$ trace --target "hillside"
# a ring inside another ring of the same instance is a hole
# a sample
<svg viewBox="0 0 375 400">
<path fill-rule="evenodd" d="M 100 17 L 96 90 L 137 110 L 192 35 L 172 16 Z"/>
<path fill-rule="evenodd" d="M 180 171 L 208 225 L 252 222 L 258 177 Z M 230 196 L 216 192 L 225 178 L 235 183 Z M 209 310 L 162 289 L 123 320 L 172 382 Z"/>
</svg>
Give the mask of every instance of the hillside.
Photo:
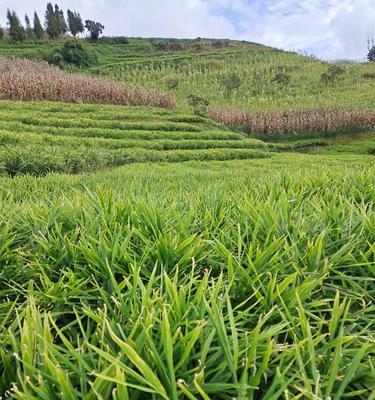
<svg viewBox="0 0 375 400">
<path fill-rule="evenodd" d="M 210 40 L 127 39 L 125 44 L 112 39 L 103 39 L 97 43 L 85 42 L 86 47 L 97 55 L 99 64 L 87 68 L 87 73 L 99 75 L 132 86 L 139 86 L 171 92 L 177 99 L 178 108 L 184 111 L 190 111 L 187 98 L 191 94 L 202 96 L 209 101 L 210 106 L 224 105 L 256 112 L 267 110 L 298 108 L 340 107 L 368 109 L 375 103 L 375 63 L 361 64 L 340 64 L 343 71 L 331 82 L 322 81 L 322 74 L 326 73 L 330 65 L 311 58 L 251 43 L 220 40 Z M 16 44 L 0 42 L 0 55 L 15 55 L 19 57 L 40 58 L 62 46 L 62 42 L 51 42 Z M 228 95 L 224 82 L 234 73 L 240 80 L 240 86 Z M 278 82 L 277 74 L 288 75 L 287 82 Z"/>
<path fill-rule="evenodd" d="M 133 39 L 105 39 L 84 45 L 97 55 L 97 64 L 83 69 L 71 68 L 63 72 L 39 60 L 62 45 L 61 41 L 15 44 L 0 42 L 0 397 L 18 400 L 43 399 L 96 400 L 282 400 L 375 399 L 375 271 L 375 91 L 375 64 L 332 66 L 313 59 L 251 43 L 213 40 Z"/>
</svg>

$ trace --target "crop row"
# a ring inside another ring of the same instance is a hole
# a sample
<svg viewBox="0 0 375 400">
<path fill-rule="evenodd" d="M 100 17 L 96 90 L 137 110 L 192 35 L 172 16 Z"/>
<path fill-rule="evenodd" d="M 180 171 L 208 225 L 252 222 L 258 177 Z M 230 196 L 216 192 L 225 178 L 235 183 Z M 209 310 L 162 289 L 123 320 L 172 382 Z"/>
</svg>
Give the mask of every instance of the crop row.
<svg viewBox="0 0 375 400">
<path fill-rule="evenodd" d="M 93 171 L 100 169 L 134 163 L 175 163 L 187 161 L 220 161 L 238 159 L 264 158 L 268 156 L 265 151 L 242 148 L 219 148 L 184 150 L 167 150 L 163 151 L 140 148 L 126 148 L 112 149 L 96 147 L 67 146 L 63 145 L 35 144 L 26 142 L 19 145 L 13 143 L 12 146 L 1 146 L 0 151 L 0 167 L 5 174 L 13 177 L 17 175 L 28 174 L 36 176 L 42 176 L 52 172 L 74 174 Z"/>
<path fill-rule="evenodd" d="M 96 128 L 67 128 L 39 125 L 26 125 L 19 122 L 8 122 L 4 121 L 0 123 L 0 128 L 3 129 L 14 132 L 25 132 L 46 134 L 63 136 L 82 137 L 91 137 L 119 139 L 132 139 L 149 140 L 160 139 L 181 140 L 185 139 L 198 140 L 239 140 L 242 138 L 241 134 L 228 131 L 210 130 L 199 132 L 183 132 L 171 131 L 167 132 L 163 131 L 129 130 Z"/>
<path fill-rule="evenodd" d="M 20 145 L 23 143 L 34 143 L 65 146 L 66 147 L 94 147 L 111 149 L 132 148 L 139 148 L 161 150 L 186 149 L 245 148 L 261 149 L 282 147 L 282 145 L 268 144 L 259 140 L 255 139 L 227 140 L 205 140 L 198 137 L 193 140 L 189 139 L 172 140 L 168 139 L 144 140 L 138 139 L 118 139 L 94 137 L 82 137 L 45 134 L 40 132 L 32 133 L 28 131 L 9 131 L 0 129 L 0 146 Z"/>
</svg>

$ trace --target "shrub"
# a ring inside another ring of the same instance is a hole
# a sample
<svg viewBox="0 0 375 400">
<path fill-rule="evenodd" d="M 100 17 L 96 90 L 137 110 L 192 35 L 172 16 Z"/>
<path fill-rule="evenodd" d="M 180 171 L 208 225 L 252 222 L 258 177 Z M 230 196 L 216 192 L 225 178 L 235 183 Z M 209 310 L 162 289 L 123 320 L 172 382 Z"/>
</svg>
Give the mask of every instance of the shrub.
<svg viewBox="0 0 375 400">
<path fill-rule="evenodd" d="M 174 78 L 169 78 L 168 80 L 167 78 L 166 84 L 167 88 L 171 90 L 172 89 L 176 89 L 178 87 L 179 83 L 178 79 Z"/>
<path fill-rule="evenodd" d="M 281 86 L 282 86 L 286 85 L 290 83 L 291 77 L 290 75 L 284 72 L 278 72 L 274 77 L 272 81 L 275 82 Z"/>
<path fill-rule="evenodd" d="M 117 44 L 129 44 L 129 40 L 125 37 L 119 36 L 121 37 L 114 37 L 112 38 L 114 43 Z"/>
<path fill-rule="evenodd" d="M 157 50 L 164 51 L 166 49 L 167 43 L 165 40 L 154 39 L 150 39 L 150 41 L 153 47 Z"/>
<path fill-rule="evenodd" d="M 224 89 L 225 87 L 226 95 L 229 97 L 235 90 L 239 89 L 242 84 L 242 82 L 240 78 L 237 74 L 232 73 L 226 77 L 223 81 Z"/>
<path fill-rule="evenodd" d="M 375 62 L 375 46 L 373 46 L 369 51 L 368 55 L 367 56 L 368 61 L 373 62 Z"/>
<path fill-rule="evenodd" d="M 362 74 L 362 77 L 366 79 L 375 79 L 375 72 L 369 72 Z"/>
<path fill-rule="evenodd" d="M 94 55 L 86 50 L 79 41 L 75 40 L 69 40 L 64 43 L 61 52 L 63 59 L 66 63 L 75 65 L 78 67 L 86 67 L 92 65 L 96 60 Z"/>
<path fill-rule="evenodd" d="M 230 47 L 230 42 L 227 40 L 214 40 L 211 42 L 211 46 L 216 49 L 222 49 Z"/>
<path fill-rule="evenodd" d="M 61 48 L 55 51 L 51 54 L 47 54 L 44 58 L 47 62 L 58 66 L 64 69 L 68 66 L 74 66 L 78 68 L 88 67 L 97 63 L 97 58 L 95 53 L 87 51 L 87 50 L 79 41 L 75 39 L 71 39 L 66 41 Z"/>
<path fill-rule="evenodd" d="M 341 75 L 345 73 L 345 70 L 341 67 L 337 65 L 330 65 L 326 72 L 321 75 L 321 81 L 326 84 L 332 83 L 338 80 L 338 79 Z"/>
<path fill-rule="evenodd" d="M 165 50 L 169 52 L 179 52 L 184 50 L 184 47 L 179 43 L 175 43 L 171 42 L 173 43 L 168 43 Z"/>
<path fill-rule="evenodd" d="M 207 115 L 209 102 L 207 99 L 201 96 L 190 94 L 188 97 L 188 103 L 192 108 L 194 114 L 197 115 L 201 116 L 205 116 Z"/>
</svg>

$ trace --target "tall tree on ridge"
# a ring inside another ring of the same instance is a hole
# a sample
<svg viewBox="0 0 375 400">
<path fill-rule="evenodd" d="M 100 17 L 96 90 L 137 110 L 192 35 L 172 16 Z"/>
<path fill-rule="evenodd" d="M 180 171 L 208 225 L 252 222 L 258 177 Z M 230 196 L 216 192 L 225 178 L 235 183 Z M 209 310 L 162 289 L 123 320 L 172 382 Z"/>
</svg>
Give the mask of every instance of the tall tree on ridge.
<svg viewBox="0 0 375 400">
<path fill-rule="evenodd" d="M 59 34 L 64 34 L 68 31 L 68 27 L 66 22 L 65 19 L 63 9 L 62 11 L 56 3 L 55 6 L 55 16 L 58 22 L 59 32 Z"/>
<path fill-rule="evenodd" d="M 25 14 L 25 18 L 26 34 L 27 38 L 32 39 L 34 35 L 33 30 L 31 26 L 30 20 L 27 14 Z"/>
<path fill-rule="evenodd" d="M 85 29 L 85 27 L 83 23 L 83 21 L 79 13 L 78 12 L 74 12 L 75 20 L 76 18 L 77 33 L 83 33 Z"/>
<path fill-rule="evenodd" d="M 52 4 L 53 3 L 48 3 L 47 5 L 47 9 L 45 15 L 45 23 L 46 31 L 48 35 L 51 39 L 55 39 L 59 36 L 60 32 L 59 21 L 55 14 Z"/>
<path fill-rule="evenodd" d="M 24 28 L 21 23 L 19 18 L 15 12 L 16 11 L 12 11 L 12 13 L 8 8 L 7 12 L 7 16 L 9 29 L 9 34 L 12 40 L 16 42 L 20 42 L 24 40 L 25 40 L 26 37 Z"/>
<path fill-rule="evenodd" d="M 104 27 L 101 23 L 90 20 L 86 20 L 85 23 L 85 25 L 86 29 L 90 32 L 91 40 L 96 41 L 102 33 L 104 29 Z"/>
<path fill-rule="evenodd" d="M 39 17 L 37 13 L 35 11 L 34 13 L 33 26 L 33 30 L 35 38 L 39 40 L 43 38 L 44 34 L 44 31 Z"/>
<path fill-rule="evenodd" d="M 71 33 L 75 38 L 78 32 L 77 21 L 75 16 L 73 12 L 69 9 L 67 11 L 67 20 L 69 29 Z"/>
</svg>

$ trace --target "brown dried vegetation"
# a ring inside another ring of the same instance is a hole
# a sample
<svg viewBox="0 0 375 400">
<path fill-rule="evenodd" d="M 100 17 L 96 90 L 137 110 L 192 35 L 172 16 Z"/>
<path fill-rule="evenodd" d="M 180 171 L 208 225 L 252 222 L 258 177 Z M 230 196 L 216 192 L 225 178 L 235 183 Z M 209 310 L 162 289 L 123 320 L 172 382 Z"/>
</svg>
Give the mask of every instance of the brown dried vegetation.
<svg viewBox="0 0 375 400">
<path fill-rule="evenodd" d="M 44 62 L 13 58 L 0 57 L 0 98 L 14 100 L 43 100 L 85 103 L 107 103 L 134 106 L 139 105 L 167 108 L 173 108 L 175 103 L 172 97 L 168 94 L 154 90 L 148 90 L 141 88 L 130 89 L 120 84 L 93 77 L 68 73 L 61 70 L 57 67 Z"/>
<path fill-rule="evenodd" d="M 367 130 L 375 128 L 375 112 L 363 110 L 347 110 L 341 109 L 337 110 L 327 109 L 300 110 L 267 112 L 255 114 L 249 112 L 236 110 L 229 107 L 216 107 L 209 110 L 209 117 L 218 122 L 230 126 L 238 126 L 249 130 L 252 134 L 259 135 L 298 134 L 299 133 L 321 133 L 356 130 L 360 129 Z"/>
</svg>

